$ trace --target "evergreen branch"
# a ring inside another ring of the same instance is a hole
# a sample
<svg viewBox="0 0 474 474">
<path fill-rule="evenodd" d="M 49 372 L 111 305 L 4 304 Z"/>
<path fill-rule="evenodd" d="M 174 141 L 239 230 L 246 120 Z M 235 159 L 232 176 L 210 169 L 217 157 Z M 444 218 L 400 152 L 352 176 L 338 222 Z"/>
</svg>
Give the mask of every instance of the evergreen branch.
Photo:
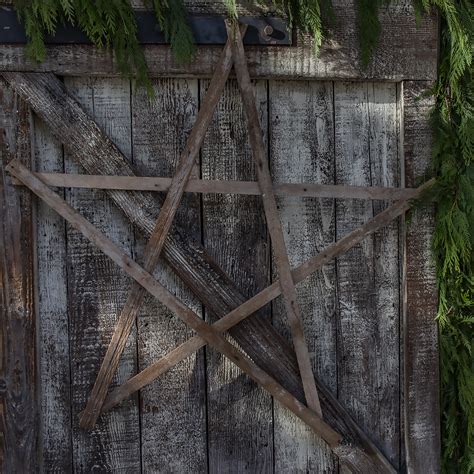
<svg viewBox="0 0 474 474">
<path fill-rule="evenodd" d="M 440 329 L 442 429 L 442 468 L 445 473 L 474 473 L 474 218 L 474 149 L 473 145 L 474 117 L 474 98 L 472 77 L 473 67 L 473 9 L 469 2 L 462 0 L 417 0 L 417 9 L 427 11 L 433 7 L 437 7 L 442 19 L 441 52 L 438 79 L 433 91 L 436 101 L 432 116 L 435 141 L 432 167 L 440 187 L 438 195 L 433 245 L 439 294 L 438 320 Z"/>
</svg>

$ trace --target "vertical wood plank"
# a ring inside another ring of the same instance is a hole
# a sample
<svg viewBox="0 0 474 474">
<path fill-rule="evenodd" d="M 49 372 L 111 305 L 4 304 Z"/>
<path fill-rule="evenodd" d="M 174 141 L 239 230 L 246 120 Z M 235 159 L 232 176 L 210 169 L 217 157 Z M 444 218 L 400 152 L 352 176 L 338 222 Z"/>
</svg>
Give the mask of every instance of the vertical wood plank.
<svg viewBox="0 0 474 474">
<path fill-rule="evenodd" d="M 41 382 L 41 389 L 39 401 L 40 437 L 40 469 L 45 472 L 66 472 L 72 470 L 70 386 L 69 331 L 67 296 L 66 228 L 64 220 L 39 199 L 37 204 L 36 223 L 36 231 L 38 312 L 39 378 Z M 54 138 L 43 123 L 35 116 L 34 125 L 34 145 L 35 167 L 36 171 L 63 172 L 64 166 L 62 147 Z"/>
<path fill-rule="evenodd" d="M 141 392 L 141 412 L 143 469 L 147 472 L 207 472 L 206 404 L 204 356 L 201 350 L 171 370 Z M 150 100 L 143 89 L 133 93 L 133 152 L 135 168 L 142 175 L 173 176 L 177 162 L 196 117 L 198 104 L 198 80 L 163 79 L 154 81 L 155 99 Z M 148 297 L 138 319 L 139 337 L 138 344 L 140 369 L 147 367 L 177 345 L 185 341 L 193 333 L 155 299 Z M 186 232 L 185 239 L 199 243 L 201 239 L 200 222 L 200 200 L 197 195 L 185 194 L 175 220 Z M 172 271 L 160 262 L 155 274 L 159 281 L 172 290 L 174 294 L 198 314 L 202 314 L 202 306 Z M 140 232 L 136 232 L 138 261 L 143 253 L 145 241 Z M 199 169 L 197 165 L 193 176 L 198 176 Z"/>
<path fill-rule="evenodd" d="M 378 420 L 378 437 L 382 450 L 396 468 L 400 466 L 400 316 L 400 274 L 399 233 L 400 221 L 396 219 L 373 235 L 374 254 L 374 280 L 376 315 L 374 331 L 378 346 L 376 350 L 382 353 L 384 357 L 377 357 L 377 364 L 373 369 L 376 374 L 377 400 L 379 407 L 374 415 Z M 398 134 L 397 85 L 388 83 L 368 83 L 368 103 L 370 126 L 370 150 L 371 186 L 398 187 L 400 184 L 400 163 L 398 147 Z M 373 201 L 372 206 L 374 215 L 385 209 L 389 203 L 382 201 Z"/>
<path fill-rule="evenodd" d="M 208 397 L 209 469 L 212 473 L 230 472 L 271 472 L 273 467 L 272 402 L 270 397 L 223 356 L 212 350 L 207 352 Z M 203 198 L 203 215 L 204 245 L 220 266 L 250 297 L 269 284 L 269 244 L 260 197 L 205 194 Z M 246 122 L 238 88 L 235 81 L 229 81 L 216 111 L 215 117 L 202 148 L 202 179 L 256 179 L 254 167 L 248 142 Z M 263 129 L 267 130 L 267 91 L 265 81 L 257 82 L 257 104 Z M 215 319 L 207 311 L 206 319 L 212 323 Z M 264 308 L 265 314 L 269 318 L 269 308 Z M 202 90 L 209 84 L 203 81 Z"/>
<path fill-rule="evenodd" d="M 396 467 L 399 463 L 399 292 L 398 254 L 398 228 L 395 222 L 336 260 L 339 305 L 338 352 L 338 390 L 340 400 L 351 412 L 375 443 L 387 456 Z M 396 183 L 399 177 L 396 125 L 396 86 L 392 84 L 350 83 L 335 83 L 336 184 L 369 186 L 373 184 Z M 336 239 L 364 223 L 381 209 L 381 205 L 362 201 L 338 200 L 336 204 Z"/>
<path fill-rule="evenodd" d="M 270 163 L 274 182 L 311 182 L 331 185 L 334 181 L 334 156 L 333 83 L 307 82 L 271 81 L 269 90 L 270 110 Z M 335 265 L 331 262 L 319 272 L 297 285 L 298 299 L 315 374 L 336 394 L 336 324 Z M 280 216 L 292 267 L 302 263 L 332 243 L 335 236 L 334 199 L 294 198 L 278 198 Z M 337 472 L 337 466 L 327 446 L 318 439 L 312 431 L 287 410 L 274 404 L 275 472 Z M 273 305 L 274 322 L 277 328 L 289 338 L 284 308 L 280 297 Z"/>
<path fill-rule="evenodd" d="M 432 209 L 421 209 L 412 211 L 406 230 L 404 273 L 403 281 L 404 299 L 403 331 L 404 337 L 404 429 L 406 456 L 406 466 L 409 473 L 440 472 L 440 454 L 441 450 L 440 435 L 439 364 L 438 328 L 435 319 L 437 312 L 437 299 L 435 272 L 431 252 L 431 241 L 434 224 L 434 214 Z M 432 142 L 432 133 L 428 118 L 429 112 L 433 104 L 433 98 L 421 95 L 432 86 L 430 82 L 403 82 L 403 144 L 405 164 L 405 181 L 407 186 L 414 186 L 424 174 L 431 160 Z"/>
<path fill-rule="evenodd" d="M 32 158 L 31 141 L 31 113 L 27 104 L 0 79 L 0 262 L 0 350 L 0 425 L 1 429 L 0 444 L 2 471 L 10 473 L 34 472 L 37 465 L 37 421 L 36 398 L 37 393 L 36 364 L 36 317 L 34 299 L 34 241 L 32 199 L 29 192 L 23 189 L 19 190 L 11 185 L 11 180 L 4 169 L 10 158 L 17 158 L 26 166 L 31 167 Z"/>
<path fill-rule="evenodd" d="M 74 462 L 74 470 L 78 472 L 102 471 L 109 472 L 136 472 L 140 470 L 139 422 L 136 398 L 128 401 L 116 410 L 103 416 L 93 431 L 83 431 L 78 426 L 78 414 L 85 406 L 100 364 L 111 337 L 114 323 L 126 299 L 130 281 L 112 262 L 78 232 L 68 226 L 67 235 L 68 283 L 71 367 L 71 392 Z M 122 79 L 67 78 L 66 86 L 84 108 L 128 158 L 131 153 L 130 83 Z M 132 249 L 133 232 L 130 225 L 103 192 L 74 189 L 67 192 L 67 201 L 129 253 Z M 122 382 L 136 372 L 136 357 L 135 334 L 131 334 L 115 379 L 115 383 Z M 69 173 L 78 172 L 78 168 L 67 155 L 65 161 L 65 171 Z"/>
</svg>

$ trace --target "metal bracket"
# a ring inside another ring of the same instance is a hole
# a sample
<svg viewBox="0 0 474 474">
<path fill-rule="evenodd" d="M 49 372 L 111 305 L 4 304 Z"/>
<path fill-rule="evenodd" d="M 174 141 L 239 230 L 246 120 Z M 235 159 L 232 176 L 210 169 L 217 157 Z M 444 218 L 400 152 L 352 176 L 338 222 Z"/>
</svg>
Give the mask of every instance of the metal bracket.
<svg viewBox="0 0 474 474">
<path fill-rule="evenodd" d="M 288 46 L 292 44 L 292 37 L 286 20 L 270 16 L 244 16 L 239 18 L 239 22 L 248 25 L 244 40 L 245 45 L 277 45 Z M 224 45 L 227 39 L 227 34 L 223 16 L 189 15 L 188 20 L 197 45 Z M 15 10 L 11 7 L 0 7 L 0 43 L 7 44 L 27 44 L 27 39 L 23 25 L 19 21 Z M 140 44 L 169 44 L 157 23 L 154 12 L 136 11 L 135 15 L 137 26 L 137 34 Z M 55 36 L 45 36 L 45 44 L 92 44 L 86 35 L 76 26 L 59 24 Z"/>
</svg>

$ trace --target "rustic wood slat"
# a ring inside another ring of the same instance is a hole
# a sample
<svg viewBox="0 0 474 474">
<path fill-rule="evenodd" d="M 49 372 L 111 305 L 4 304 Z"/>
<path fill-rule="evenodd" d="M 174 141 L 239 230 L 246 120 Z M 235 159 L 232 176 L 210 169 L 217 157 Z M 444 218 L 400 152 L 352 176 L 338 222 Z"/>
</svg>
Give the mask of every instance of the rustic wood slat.
<svg viewBox="0 0 474 474">
<path fill-rule="evenodd" d="M 63 85 L 52 75 L 36 74 L 4 73 L 4 77 L 29 103 L 35 111 L 48 125 L 56 138 L 64 142 L 74 158 L 93 174 L 120 175 L 133 175 L 131 167 L 113 144 L 87 116 L 65 90 Z M 175 231 L 165 244 L 163 256 L 180 277 L 213 313 L 221 317 L 246 300 L 243 296 L 201 247 L 184 241 Z M 231 334 L 246 352 L 265 370 L 303 401 L 303 393 L 294 354 L 287 342 L 264 319 L 252 317 L 232 328 Z M 330 423 L 337 427 L 351 444 L 360 448 L 347 453 L 350 462 L 369 463 L 374 462 L 383 468 L 385 461 L 331 393 L 320 383 L 320 393 L 324 393 L 323 400 L 325 415 Z M 151 196 L 136 192 L 109 191 L 111 198 L 134 224 L 146 234 L 151 234 L 159 202 Z M 353 452 L 358 452 L 358 458 L 354 458 Z"/>
<path fill-rule="evenodd" d="M 436 320 L 438 299 L 437 295 L 435 270 L 431 253 L 431 243 L 434 226 L 434 213 L 432 209 L 414 210 L 409 221 L 405 225 L 405 242 L 402 289 L 403 293 L 403 339 L 404 361 L 404 431 L 406 455 L 406 468 L 409 473 L 430 472 L 440 472 L 441 446 L 440 426 L 439 373 L 439 352 L 438 329 Z M 403 100 L 403 145 L 405 164 L 405 182 L 409 185 L 413 185 L 425 174 L 431 160 L 432 140 L 432 130 L 429 123 L 429 114 L 433 104 L 433 97 L 423 94 L 432 88 L 431 82 L 404 82 L 402 86 Z"/>
<path fill-rule="evenodd" d="M 418 27 L 410 0 L 402 0 L 381 8 L 380 14 L 381 30 L 379 45 L 368 68 L 363 68 L 360 61 L 360 52 L 356 20 L 356 6 L 352 0 L 333 0 L 336 19 L 328 39 L 324 41 L 319 56 L 315 55 L 308 38 L 299 41 L 298 45 L 293 47 L 268 46 L 248 48 L 249 70 L 252 78 L 309 79 L 329 79 L 352 80 L 373 79 L 399 81 L 404 80 L 434 80 L 436 76 L 438 23 L 436 14 L 424 15 Z M 119 76 L 120 72 L 111 53 L 85 45 L 48 46 L 45 62 L 38 63 L 29 57 L 24 45 L 3 45 L 0 49 L 0 71 L 22 71 L 51 72 L 61 75 L 84 75 Z M 189 63 L 177 62 L 168 46 L 150 45 L 143 48 L 151 76 L 180 77 L 211 77 L 214 71 L 220 55 L 220 48 L 199 46 L 195 59 Z"/>
<path fill-rule="evenodd" d="M 322 182 L 327 189 L 332 189 L 330 185 L 334 182 L 334 153 L 333 86 L 332 82 L 271 81 L 269 93 L 270 127 L 270 164 L 275 189 L 282 182 L 300 182 L 313 181 Z M 298 298 L 304 319 L 313 368 L 318 377 L 333 393 L 337 393 L 335 294 L 335 264 L 333 260 L 296 286 Z M 279 210 L 292 269 L 334 242 L 334 199 L 310 199 L 285 196 L 278 200 Z M 275 472 L 337 472 L 337 465 L 330 451 L 308 428 L 289 412 L 274 405 L 275 442 Z M 273 302 L 273 321 L 277 328 L 286 334 L 284 308 L 278 299 Z"/>
<path fill-rule="evenodd" d="M 202 350 L 175 368 L 154 384 L 140 391 L 142 460 L 143 472 L 161 472 L 165 467 L 173 472 L 207 472 L 206 385 L 206 373 L 204 355 Z M 153 79 L 155 98 L 150 100 L 145 90 L 133 90 L 132 98 L 133 163 L 138 173 L 170 176 L 174 174 L 179 158 L 196 118 L 199 101 L 199 88 L 197 80 L 173 79 Z M 137 320 L 138 334 L 138 352 L 140 369 L 145 368 L 160 358 L 177 345 L 193 335 L 193 331 L 185 329 L 180 321 L 173 317 L 172 313 L 155 299 L 150 297 L 145 299 Z M 199 195 L 187 194 L 183 198 L 174 222 L 186 228 L 186 238 L 193 242 L 201 242 Z M 166 287 L 173 289 L 173 293 L 196 313 L 202 316 L 202 305 L 167 265 L 159 264 L 153 276 Z M 135 233 L 136 243 L 136 255 L 142 256 L 147 240 L 138 229 Z M 198 175 L 197 164 L 192 175 Z"/>
<path fill-rule="evenodd" d="M 36 246 L 38 271 L 37 276 L 38 331 L 39 351 L 39 378 L 42 382 L 39 397 L 40 416 L 39 449 L 40 455 L 39 464 L 41 472 L 67 472 L 72 471 L 71 396 L 69 329 L 67 292 L 66 227 L 64 220 L 45 204 L 40 201 L 37 205 L 36 220 Z M 36 170 L 64 172 L 64 159 L 62 147 L 38 118 L 34 116 L 34 144 L 35 166 Z"/>
<path fill-rule="evenodd" d="M 398 322 L 399 318 L 398 269 L 398 251 L 396 222 L 337 259 L 337 277 L 339 308 L 338 353 L 338 396 L 396 467 L 399 461 L 399 396 L 398 391 L 399 365 Z M 335 88 L 336 151 L 336 184 L 371 186 L 385 180 L 391 184 L 398 175 L 398 162 L 396 128 L 396 111 L 395 84 L 375 85 L 365 83 L 336 83 Z M 374 215 L 374 205 L 368 202 L 356 201 L 336 201 L 336 237 L 342 236 Z M 378 246 L 388 246 L 380 256 Z M 373 409 L 377 409 L 378 416 L 374 418 Z"/>
<path fill-rule="evenodd" d="M 35 173 L 41 180 L 50 186 L 57 187 L 95 189 L 163 192 L 169 189 L 172 178 L 144 176 L 108 176 L 79 174 L 49 173 Z M 305 183 L 274 183 L 273 188 L 274 194 L 278 196 L 289 196 L 350 199 L 393 200 L 409 198 L 416 193 L 416 189 L 375 186 L 351 186 Z M 184 190 L 189 193 L 222 194 L 261 195 L 257 182 L 249 181 L 200 179 L 190 179 Z M 13 185 L 23 185 L 19 181 L 13 180 Z"/>
<path fill-rule="evenodd" d="M 363 427 L 366 420 L 366 404 L 369 403 L 373 387 L 369 385 L 371 372 L 369 361 L 371 346 L 365 338 L 371 336 L 371 322 L 377 316 L 374 309 L 374 302 L 372 236 L 336 259 L 336 284 L 338 299 L 337 315 L 338 325 L 336 342 L 338 350 L 338 370 L 337 374 L 338 398 Z M 334 91 L 335 127 L 335 184 L 370 186 L 369 128 L 367 83 L 336 82 Z M 352 229 L 356 228 L 372 216 L 372 207 L 370 201 L 336 201 L 336 240 Z M 341 467 L 341 473 L 346 474 L 347 470 Z M 374 441 L 373 433 L 369 432 L 370 438 Z M 365 330 L 367 324 L 368 332 L 366 337 Z M 368 374 L 364 378 L 364 368 Z M 366 366 L 362 364 L 367 359 Z"/>
<path fill-rule="evenodd" d="M 22 192 L 15 191 L 5 171 L 5 166 L 12 157 L 30 167 L 32 159 L 31 144 L 31 114 L 28 106 L 4 81 L 0 80 L 0 324 L 0 460 L 0 469 L 4 472 L 13 473 L 34 472 L 37 465 L 38 424 L 36 398 L 38 393 L 36 365 L 37 361 L 36 346 L 36 307 L 34 293 L 34 281 L 35 277 L 33 215 L 31 199 Z"/>
<path fill-rule="evenodd" d="M 75 229 L 67 225 L 67 274 L 70 341 L 71 400 L 73 467 L 76 472 L 89 472 L 94 469 L 105 471 L 125 470 L 136 471 L 140 465 L 140 431 L 138 405 L 136 396 L 120 409 L 103 418 L 93 431 L 86 432 L 80 428 L 78 415 L 87 402 L 94 378 L 99 368 L 119 312 L 127 297 L 130 279 L 118 269 L 97 249 Z M 89 78 L 65 78 L 66 86 L 71 93 L 115 141 L 126 156 L 131 156 L 130 81 L 118 78 L 111 79 Z M 73 189 L 66 192 L 66 200 L 86 215 L 96 225 L 128 253 L 132 253 L 133 235 L 131 225 L 103 192 Z M 120 384 L 138 370 L 134 334 L 125 350 L 114 384 Z M 78 172 L 78 165 L 73 162 L 66 148 L 65 161 L 65 172 Z"/>
<path fill-rule="evenodd" d="M 399 220 L 394 220 L 387 226 L 373 234 L 373 251 L 374 258 L 373 271 L 375 294 L 375 305 L 377 324 L 372 326 L 373 341 L 372 351 L 376 352 L 377 364 L 373 366 L 372 382 L 373 386 L 372 403 L 378 407 L 378 418 L 368 429 L 373 432 L 378 444 L 395 467 L 400 469 L 400 331 L 401 325 L 400 287 Z M 398 148 L 399 131 L 397 120 L 398 109 L 396 84 L 382 83 L 368 83 L 369 146 L 371 186 L 398 186 L 400 181 L 400 154 Z M 385 202 L 372 202 L 372 213 L 377 214 L 387 206 Z M 367 417 L 373 418 L 373 412 L 369 407 Z"/>
<path fill-rule="evenodd" d="M 270 472 L 273 466 L 273 450 L 272 401 L 269 395 L 240 371 L 236 366 L 216 352 L 206 350 L 206 370 L 208 382 L 208 444 L 209 468 L 211 473 L 234 472 Z M 220 266 L 245 291 L 248 298 L 270 284 L 269 260 L 270 252 L 261 199 L 255 196 L 217 195 L 204 194 L 202 198 L 203 206 L 203 244 Z M 202 177 L 208 179 L 255 179 L 255 169 L 250 150 L 244 112 L 237 82 L 231 79 L 227 84 L 201 151 Z M 267 109 L 267 90 L 265 81 L 258 81 L 257 86 L 257 101 L 260 115 L 265 128 Z M 262 308 L 259 318 L 270 320 L 270 307 Z M 216 318 L 210 311 L 206 311 L 206 321 L 215 322 Z M 205 90 L 210 84 L 203 79 L 200 90 Z"/>
<path fill-rule="evenodd" d="M 5 169 L 22 181 L 33 192 L 50 206 L 80 232 L 131 277 L 138 282 L 151 294 L 164 304 L 187 325 L 193 329 L 210 345 L 231 359 L 237 366 L 274 396 L 277 400 L 303 420 L 336 451 L 342 440 L 342 436 L 325 423 L 317 414 L 299 401 L 245 355 L 222 336 L 220 332 L 204 321 L 158 282 L 147 272 L 133 260 L 117 245 L 108 238 L 70 206 L 58 195 L 52 191 L 19 162 L 11 161 Z"/>
<path fill-rule="evenodd" d="M 320 403 L 312 368 L 297 298 L 296 290 L 294 284 L 275 197 L 273 193 L 273 186 L 268 164 L 268 159 L 262 135 L 261 126 L 259 119 L 254 89 L 249 75 L 241 33 L 238 28 L 227 23 L 228 36 L 232 39 L 232 52 L 234 60 L 234 66 L 247 120 L 249 139 L 263 201 L 263 205 L 268 229 L 272 244 L 273 254 L 280 280 L 287 318 L 289 324 L 304 390 L 307 405 L 317 413 L 322 415 Z"/>
<path fill-rule="evenodd" d="M 152 271 L 157 264 L 167 236 L 197 157 L 203 140 L 233 63 L 230 41 L 227 41 L 216 69 L 208 92 L 199 111 L 196 121 L 180 158 L 179 164 L 155 224 L 144 252 L 144 268 L 148 271 Z M 121 312 L 111 341 L 97 376 L 90 398 L 80 418 L 80 427 L 90 429 L 95 425 L 112 379 L 115 372 L 132 326 L 136 318 L 145 294 L 144 288 L 134 282 L 124 307 Z"/>
</svg>

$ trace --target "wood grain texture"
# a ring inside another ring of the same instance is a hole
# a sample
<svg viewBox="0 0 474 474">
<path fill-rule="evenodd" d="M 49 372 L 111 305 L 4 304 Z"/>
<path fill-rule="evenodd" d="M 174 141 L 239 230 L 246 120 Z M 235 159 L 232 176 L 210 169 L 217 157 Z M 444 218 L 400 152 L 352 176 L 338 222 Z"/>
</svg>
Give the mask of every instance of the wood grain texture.
<svg viewBox="0 0 474 474">
<path fill-rule="evenodd" d="M 101 420 L 94 430 L 86 432 L 79 428 L 78 414 L 85 407 L 94 380 L 107 347 L 117 317 L 125 302 L 130 280 L 76 230 L 68 226 L 67 234 L 68 285 L 71 367 L 71 401 L 74 460 L 74 470 L 79 472 L 102 471 L 138 471 L 140 467 L 139 420 L 136 398 L 128 401 L 120 410 L 112 412 Z M 127 80 L 117 79 L 67 78 L 66 83 L 67 88 L 112 139 L 127 157 L 131 155 L 130 84 Z M 131 226 L 106 195 L 99 191 L 81 190 L 69 190 L 66 195 L 68 202 L 129 253 L 132 249 L 133 236 Z M 114 382 L 119 383 L 128 378 L 136 371 L 135 334 L 129 340 Z M 65 157 L 65 172 L 77 172 L 78 168 L 68 152 Z"/>
<path fill-rule="evenodd" d="M 400 377 L 400 320 L 401 322 L 399 256 L 399 220 L 395 220 L 387 226 L 375 233 L 373 238 L 374 254 L 374 271 L 375 305 L 377 316 L 374 326 L 374 337 L 378 342 L 374 349 L 383 357 L 377 356 L 378 363 L 374 367 L 374 390 L 376 390 L 377 415 L 379 419 L 374 435 L 378 437 L 380 446 L 395 467 L 400 468 Z M 397 120 L 398 114 L 397 90 L 395 84 L 368 83 L 369 116 L 370 124 L 369 130 L 370 144 L 369 151 L 371 171 L 371 185 L 380 186 L 400 186 L 400 167 L 398 144 L 399 132 Z M 386 203 L 372 202 L 373 214 L 377 214 L 386 208 Z"/>
<path fill-rule="evenodd" d="M 355 8 L 353 0 L 333 0 L 336 21 L 328 40 L 324 41 L 319 57 L 315 55 L 308 38 L 301 38 L 296 47 L 260 47 L 248 48 L 249 69 L 252 78 L 309 79 L 335 79 L 350 80 L 371 79 L 401 81 L 405 79 L 432 80 L 436 78 L 438 24 L 436 15 L 424 16 L 417 28 L 410 0 L 403 0 L 381 9 L 380 17 L 382 29 L 379 45 L 369 66 L 365 69 L 361 67 L 357 30 L 355 22 Z M 29 59 L 25 47 L 21 45 L 3 45 L 0 49 L 0 71 L 22 71 L 53 72 L 60 75 L 120 75 L 119 71 L 111 53 L 96 49 L 88 45 L 48 46 L 46 60 L 39 64 Z M 151 45 L 144 48 L 151 76 L 186 77 L 198 76 L 211 77 L 220 54 L 221 48 L 213 47 L 199 47 L 195 59 L 189 63 L 180 63 L 175 60 L 168 46 Z M 208 8 L 212 10 L 211 2 L 202 2 L 201 12 Z"/>
<path fill-rule="evenodd" d="M 434 225 L 434 214 L 432 209 L 414 210 L 406 227 L 405 256 L 403 282 L 403 297 L 404 403 L 404 431 L 406 455 L 406 468 L 409 473 L 430 472 L 439 472 L 441 447 L 440 438 L 439 361 L 438 327 L 435 319 L 437 312 L 437 297 L 435 273 L 431 252 L 431 242 Z M 410 184 L 416 183 L 424 175 L 431 160 L 432 134 L 428 116 L 433 104 L 432 97 L 423 97 L 423 93 L 431 88 L 432 84 L 428 82 L 403 82 L 403 145 L 405 161 L 405 183 Z"/>
<path fill-rule="evenodd" d="M 245 376 L 232 364 L 214 351 L 207 351 L 208 401 L 209 465 L 211 472 L 268 472 L 272 470 L 273 456 L 272 400 L 265 392 Z M 217 262 L 239 287 L 244 288 L 248 298 L 269 285 L 269 244 L 261 201 L 259 197 L 204 194 L 203 199 L 203 244 Z M 220 102 L 202 149 L 202 178 L 207 179 L 255 179 L 255 171 L 249 147 L 247 130 L 242 102 L 236 81 L 230 81 Z M 267 90 L 265 81 L 259 81 L 256 88 L 259 113 L 265 128 L 267 124 Z M 269 307 L 265 307 L 258 317 L 270 320 Z M 209 311 L 205 318 L 212 323 L 217 319 Z M 209 86 L 208 81 L 201 81 L 201 93 Z"/>
<path fill-rule="evenodd" d="M 333 85 L 329 82 L 281 82 L 271 81 L 269 90 L 271 139 L 270 146 L 270 164 L 274 183 L 285 182 L 295 183 L 312 181 L 324 184 L 334 183 L 334 156 Z M 337 394 L 336 377 L 335 263 L 331 261 L 318 272 L 297 285 L 298 295 L 314 371 L 333 393 Z M 309 199 L 293 197 L 285 197 L 278 200 L 283 229 L 292 267 L 296 267 L 334 242 L 335 233 L 334 220 L 334 199 Z M 337 472 L 337 465 L 328 449 L 306 427 L 287 411 L 275 405 L 274 409 L 275 451 L 275 472 Z M 274 323 L 288 338 L 283 307 L 278 298 L 273 304 Z"/>
<path fill-rule="evenodd" d="M 192 328 L 210 345 L 228 357 L 240 368 L 254 380 L 260 384 L 283 405 L 292 411 L 326 441 L 342 461 L 349 466 L 352 472 L 363 473 L 370 469 L 375 469 L 379 472 L 395 472 L 391 466 L 368 444 L 366 454 L 371 452 L 377 456 L 371 459 L 364 455 L 354 445 L 348 444 L 340 434 L 336 432 L 318 416 L 295 398 L 274 379 L 261 369 L 250 359 L 224 338 L 216 326 L 212 327 L 204 321 L 158 282 L 123 251 L 121 247 L 108 238 L 57 194 L 53 192 L 30 171 L 18 162 L 10 162 L 6 169 L 20 180 L 64 218 L 87 239 L 93 243 L 123 270 L 166 306 L 187 325 Z M 406 204 L 399 203 L 397 207 L 406 209 Z"/>
<path fill-rule="evenodd" d="M 163 377 L 144 389 L 140 394 L 143 468 L 147 472 L 157 472 L 164 469 L 169 472 L 205 472 L 207 467 L 206 408 L 206 385 L 203 350 L 184 361 Z M 172 176 L 175 171 L 179 156 L 196 118 L 198 103 L 198 80 L 162 79 L 154 81 L 155 99 L 150 100 L 144 91 L 135 91 L 132 96 L 133 153 L 135 169 L 141 174 Z M 192 334 L 162 305 L 152 298 L 147 298 L 138 318 L 138 352 L 140 369 L 146 368 Z M 190 194 L 184 196 L 174 222 L 186 228 L 186 237 L 191 241 L 199 243 L 201 239 L 200 228 L 200 201 L 197 196 Z M 161 283 L 172 290 L 177 297 L 198 314 L 202 314 L 201 304 L 166 265 L 160 264 L 154 274 Z M 137 229 L 135 236 L 137 243 L 137 256 L 140 262 L 145 242 L 142 232 Z M 194 176 L 198 175 L 198 169 L 193 172 Z"/>
<path fill-rule="evenodd" d="M 33 214 L 31 196 L 22 191 L 15 190 L 5 172 L 5 166 L 13 157 L 30 167 L 32 161 L 31 138 L 31 114 L 28 106 L 4 81 L 0 80 L 0 268 L 0 339 L 1 343 L 0 364 L 0 455 L 2 472 L 14 473 L 33 472 L 37 464 L 36 452 L 38 437 L 36 398 L 37 394 L 36 351 L 36 312 L 34 293 L 34 245 Z"/>
<path fill-rule="evenodd" d="M 4 75 L 29 102 L 35 110 L 46 122 L 57 137 L 66 143 L 74 158 L 85 166 L 88 172 L 121 175 L 133 174 L 130 167 L 116 148 L 84 114 L 65 92 L 60 83 L 53 76 L 10 73 Z M 167 261 L 194 292 L 200 295 L 215 314 L 222 315 L 243 302 L 244 298 L 210 258 L 199 246 L 189 246 L 175 231 L 164 250 Z M 298 397 L 302 397 L 301 385 L 298 377 L 295 359 L 285 340 L 262 319 L 252 318 L 233 329 L 232 334 L 251 357 L 258 361 L 261 366 L 274 374 L 277 380 L 282 380 Z M 321 383 L 319 389 L 323 397 L 324 408 L 328 421 L 344 433 L 348 442 L 354 446 L 360 446 L 371 457 L 372 461 L 379 462 L 379 469 L 386 469 L 385 463 L 363 433 L 348 415 L 330 392 Z M 112 199 L 145 234 L 149 234 L 160 202 L 140 193 L 109 192 Z M 341 452 L 352 463 L 356 462 L 353 455 L 356 450 Z M 367 460 L 359 449 L 359 465 Z M 304 266 L 303 273 L 308 269 Z"/>
<path fill-rule="evenodd" d="M 398 232 L 396 222 L 337 259 L 338 302 L 339 308 L 338 347 L 338 396 L 396 467 L 399 463 L 399 351 Z M 399 180 L 396 126 L 396 85 L 344 83 L 335 83 L 336 182 L 340 184 L 367 185 L 385 182 L 392 184 Z M 373 216 L 377 209 L 370 203 L 358 201 L 336 201 L 336 238 L 361 225 Z"/>
<path fill-rule="evenodd" d="M 39 398 L 40 416 L 40 425 L 39 466 L 45 472 L 66 472 L 72 470 L 71 419 L 69 337 L 69 326 L 67 292 L 66 227 L 64 220 L 42 202 L 38 202 L 36 217 L 37 286 L 38 302 L 39 379 L 41 383 Z M 64 171 L 63 151 L 61 145 L 57 142 L 43 123 L 35 116 L 34 121 L 34 147 L 35 169 L 43 171 Z"/>
<path fill-rule="evenodd" d="M 227 13 L 227 8 L 224 2 L 220 0 L 184 0 L 183 2 L 189 12 L 194 13 L 218 14 L 223 15 Z M 237 0 L 235 3 L 239 14 L 252 14 L 263 13 L 269 10 L 264 5 L 260 6 L 255 6 L 250 4 L 244 0 Z M 129 0 L 134 10 L 145 10 L 149 9 L 143 0 Z"/>
</svg>

